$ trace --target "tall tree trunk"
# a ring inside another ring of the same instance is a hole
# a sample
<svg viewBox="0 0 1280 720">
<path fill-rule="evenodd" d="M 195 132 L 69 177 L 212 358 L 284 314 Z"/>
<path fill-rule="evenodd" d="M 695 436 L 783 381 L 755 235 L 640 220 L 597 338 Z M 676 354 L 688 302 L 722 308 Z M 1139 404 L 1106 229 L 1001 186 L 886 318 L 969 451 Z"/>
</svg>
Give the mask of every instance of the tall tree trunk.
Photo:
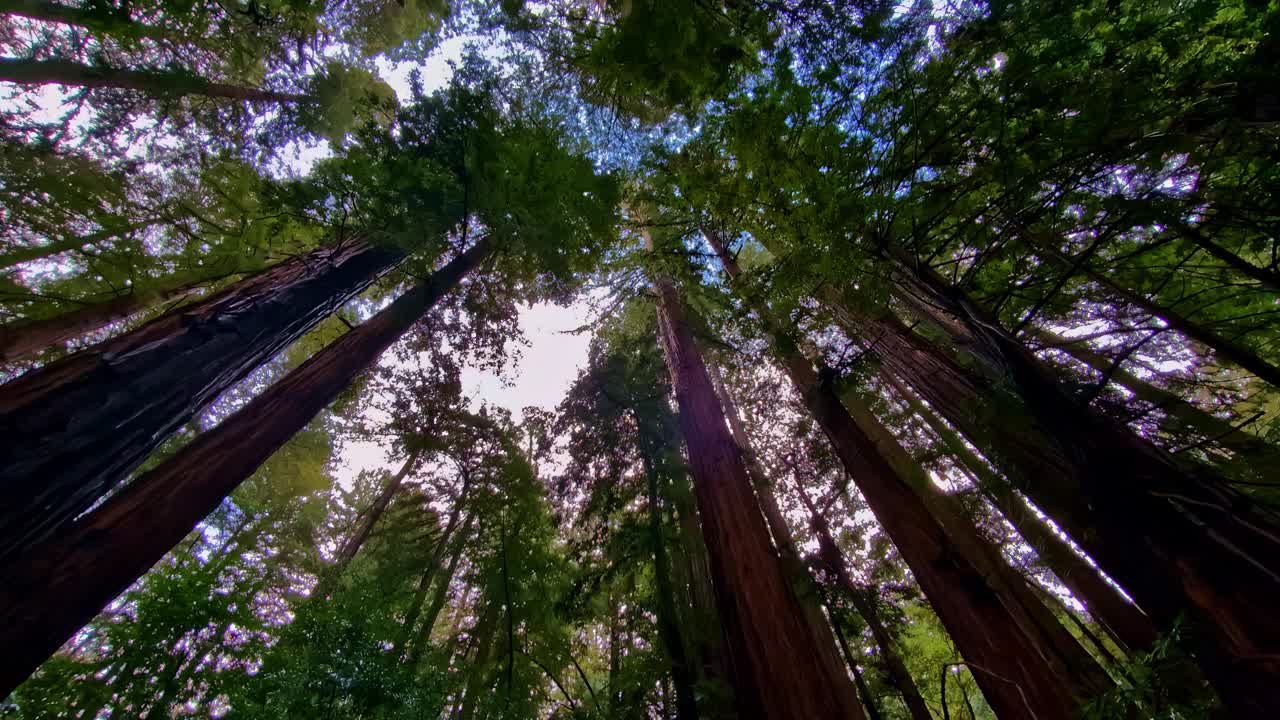
<svg viewBox="0 0 1280 720">
<path fill-rule="evenodd" d="M 681 720 L 695 720 L 699 715 L 697 707 L 695 689 L 695 675 L 687 655 L 685 642 L 679 627 L 674 598 L 674 591 L 666 549 L 659 502 L 660 494 L 660 478 L 652 458 L 653 446 L 642 437 L 641 442 L 641 457 L 647 478 L 649 531 L 654 561 L 655 593 L 657 597 L 657 611 L 659 632 L 671 662 L 671 678 L 676 697 L 677 717 Z"/>
<path fill-rule="evenodd" d="M 836 543 L 826 520 L 812 503 L 797 479 L 798 492 L 809 514 L 811 526 L 819 542 L 819 557 L 840 586 L 855 609 L 867 624 L 878 647 L 890 681 L 901 694 L 912 720 L 932 720 L 932 716 L 904 662 L 895 639 L 881 619 L 874 589 L 863 587 L 854 581 L 843 552 Z"/>
<path fill-rule="evenodd" d="M 744 462 L 725 425 L 725 414 L 717 399 L 675 288 L 665 278 L 656 281 L 661 339 L 680 410 L 680 426 L 686 442 L 720 616 L 724 626 L 736 704 L 742 718 L 768 717 L 772 720 L 811 718 L 863 718 L 862 709 L 839 689 L 846 675 L 842 667 L 833 667 L 811 649 L 822 640 L 814 638 L 772 548 L 767 528 L 758 510 Z"/>
<path fill-rule="evenodd" d="M 1280 448 L 1187 401 L 1174 392 L 1154 385 L 1122 367 L 1113 367 L 1113 361 L 1102 353 L 1090 348 L 1082 341 L 1059 337 L 1046 330 L 1034 328 L 1029 331 L 1040 342 L 1064 352 L 1076 360 L 1102 374 L 1109 374 L 1110 379 L 1125 387 L 1139 399 L 1160 409 L 1177 429 L 1189 430 L 1232 452 L 1259 470 L 1280 465 Z"/>
<path fill-rule="evenodd" d="M 37 20 L 84 27 L 92 30 L 109 32 L 115 28 L 126 29 L 129 34 L 139 37 L 146 37 L 158 40 L 172 39 L 173 33 L 165 29 L 134 22 L 127 17 L 126 11 L 112 12 L 65 5 L 47 0 L 0 0 L 0 13 L 19 16 Z"/>
<path fill-rule="evenodd" d="M 805 618 L 817 643 L 814 650 L 826 657 L 825 662 L 838 668 L 843 665 L 831 624 L 824 613 L 818 589 L 797 547 L 791 530 L 778 503 L 773 487 L 751 445 L 737 408 L 728 394 L 718 367 L 713 364 L 708 367 L 713 387 L 722 406 L 734 441 L 743 459 L 755 490 L 760 509 L 773 538 L 783 570 L 804 612 Z M 856 687 L 850 682 L 846 673 L 838 689 L 856 699 Z"/>
<path fill-rule="evenodd" d="M 266 460 L 317 415 L 429 309 L 495 249 L 488 239 L 478 242 L 366 322 L 337 339 L 236 412 L 56 536 L 15 557 L 0 570 L 0 643 L 11 649 L 0 671 L 0 696 L 8 693 L 103 607 L 164 556 L 172 548 Z"/>
<path fill-rule="evenodd" d="M 1140 293 L 1120 285 L 1111 276 L 1090 267 L 1086 262 L 1080 270 L 1107 292 L 1164 321 L 1168 327 L 1213 350 L 1217 355 L 1230 361 L 1275 387 L 1280 388 L 1280 366 L 1269 362 L 1255 351 L 1184 315 L 1180 312 Z M 1032 241 L 1033 248 L 1069 268 L 1077 269 L 1078 263 L 1048 242 Z"/>
<path fill-rule="evenodd" d="M 0 81 L 24 85 L 58 85 L 91 88 L 109 88 L 135 90 L 157 97 L 167 97 L 193 95 L 241 101 L 282 104 L 307 102 L 311 99 L 308 95 L 284 93 L 262 89 L 214 82 L 187 72 L 135 70 L 87 65 L 65 60 L 41 60 L 0 58 Z"/>
<path fill-rule="evenodd" d="M 1146 651 L 1154 645 L 1158 634 L 1152 621 L 1110 584 L 1062 538 L 1042 522 L 1006 481 L 998 476 L 964 444 L 963 440 L 893 376 L 886 374 L 886 380 L 940 438 L 944 445 L 975 479 L 978 486 L 1030 546 L 1035 549 L 1040 559 L 1089 611 L 1091 615 L 1124 645 L 1132 651 Z"/>
<path fill-rule="evenodd" d="M 0 326 L 0 363 L 12 362 L 38 353 L 56 345 L 89 334 L 110 324 L 127 318 L 158 303 L 182 299 L 200 289 L 202 283 L 198 281 L 180 287 L 134 292 L 44 319 L 25 321 Z"/>
<path fill-rule="evenodd" d="M 394 643 L 393 651 L 397 652 L 405 648 L 411 637 L 431 586 L 453 544 L 453 536 L 461 515 L 469 483 L 470 474 L 466 472 L 458 497 L 453 504 L 448 520 L 433 548 L 431 557 L 421 576 L 399 634 Z M 464 537 L 468 534 L 473 516 L 468 516 L 462 532 Z M 446 591 L 454 572 L 452 560 L 448 578 L 443 581 Z M 426 631 L 429 636 L 430 627 Z"/>
<path fill-rule="evenodd" d="M 364 289 L 403 256 L 398 251 L 370 246 L 363 242 L 347 242 L 288 259 L 196 303 L 171 312 L 129 332 L 25 374 L 0 387 L 0 435 L 7 440 L 0 449 L 0 559 L 44 537 L 90 507 L 133 470 L 172 433 L 223 392 L 285 348 Z"/>
<path fill-rule="evenodd" d="M 1280 717 L 1280 613 L 1280 576 L 1273 559 L 1280 556 L 1280 519 L 1205 468 L 1181 465 L 1136 434 L 1074 401 L 1030 352 L 968 298 L 929 268 L 899 261 L 914 290 L 964 323 L 987 357 L 998 358 L 1026 405 L 1066 459 L 1079 497 L 1066 518 L 1074 528 L 1089 527 L 1091 532 L 1075 539 L 1163 627 L 1170 627 L 1185 615 L 1199 662 L 1226 705 L 1240 718 Z M 1061 522 L 1055 508 L 1040 501 L 1032 484 L 1026 490 L 1032 500 Z"/>
<path fill-rule="evenodd" d="M 883 453 L 892 448 L 905 455 L 892 436 L 864 413 L 860 426 L 841 402 L 828 381 L 821 380 L 811 364 L 787 337 L 775 332 L 774 350 L 802 399 L 831 442 L 834 451 L 910 568 L 966 661 L 985 668 L 976 678 L 997 714 L 1015 717 L 1030 713 L 1041 718 L 1070 718 L 1099 689 L 1064 647 L 1045 635 L 1053 631 L 1034 612 L 1039 601 L 1028 605 L 1008 587 L 1002 569 L 964 531 L 963 522 L 947 513 L 943 503 L 921 495 L 933 489 L 927 478 L 903 474 Z M 718 233 L 705 233 L 734 282 L 741 272 Z M 868 423 L 876 426 L 876 437 L 867 435 Z"/>
</svg>

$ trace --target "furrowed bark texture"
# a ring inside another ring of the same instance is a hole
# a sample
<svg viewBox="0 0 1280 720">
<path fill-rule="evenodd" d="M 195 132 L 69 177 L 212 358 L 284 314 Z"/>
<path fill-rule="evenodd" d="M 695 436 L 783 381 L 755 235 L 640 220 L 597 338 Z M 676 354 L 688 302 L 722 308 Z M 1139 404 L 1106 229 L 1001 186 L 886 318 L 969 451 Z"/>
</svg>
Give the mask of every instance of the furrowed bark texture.
<svg viewBox="0 0 1280 720">
<path fill-rule="evenodd" d="M 982 352 L 1002 363 L 1011 383 L 1065 460 L 1079 498 L 1073 525 L 1090 529 L 1075 539 L 1165 629 L 1184 616 L 1201 667 L 1235 718 L 1280 718 L 1280 614 L 1274 611 L 1280 604 L 1280 518 L 1233 488 L 1206 468 L 1179 465 L 1172 458 L 1126 428 L 1075 402 L 1031 353 L 958 290 L 928 268 L 898 262 L 913 290 L 964 323 Z M 1033 483 L 1026 492 L 1057 520 L 1061 518 L 1035 496 Z"/>
<path fill-rule="evenodd" d="M 84 511 L 125 478 L 170 435 L 221 394 L 285 348 L 364 289 L 403 256 L 397 251 L 351 241 L 297 256 L 232 285 L 206 299 L 164 315 L 132 331 L 28 373 L 0 387 L 0 435 L 6 439 L 0 450 L 0 560 L 49 534 Z"/>
<path fill-rule="evenodd" d="M 830 667 L 812 649 L 816 642 L 772 549 L 767 528 L 758 510 L 745 466 L 725 424 L 725 415 L 716 397 L 675 289 L 667 280 L 655 283 L 659 298 L 659 326 L 667 361 L 680 409 L 680 425 L 686 441 L 705 540 L 710 555 L 713 584 L 725 633 L 736 703 L 741 717 L 777 720 L 824 718 L 864 718 L 861 707 L 836 689 L 845 675 L 842 667 Z"/>
<path fill-rule="evenodd" d="M 732 437 L 742 456 L 756 493 L 760 510 L 772 535 L 784 573 L 804 611 L 806 621 L 818 642 L 814 651 L 827 656 L 825 662 L 838 667 L 846 664 L 839 652 L 833 629 L 823 611 L 817 587 L 797 547 L 791 530 L 779 505 L 770 480 L 765 473 L 751 445 L 737 408 L 725 389 L 720 370 L 713 365 L 708 368 L 713 386 L 724 409 Z M 856 698 L 856 685 L 846 682 L 839 690 Z"/>
<path fill-rule="evenodd" d="M 1105 686 L 1105 675 L 1037 599 L 1020 592 L 1008 581 L 1008 570 L 959 515 L 948 508 L 945 498 L 931 497 L 929 480 L 904 471 L 910 459 L 889 433 L 864 411 L 855 418 L 791 340 L 774 331 L 774 350 L 788 376 L 882 527 L 899 550 L 964 659 L 983 670 L 974 675 L 997 715 L 1016 717 L 1030 714 L 1042 718 L 1071 718 L 1077 714 L 1083 703 Z M 741 271 L 718 233 L 704 232 L 731 279 L 736 283 Z"/>
<path fill-rule="evenodd" d="M 82 626 L 159 560 L 290 438 L 309 423 L 431 307 L 494 250 L 492 243 L 483 239 L 366 322 L 334 341 L 239 410 L 62 532 L 10 561 L 0 572 L 0 645 L 9 649 L 0 660 L 0 696 L 6 695 Z"/>
<path fill-rule="evenodd" d="M 195 292 L 200 286 L 192 285 L 175 289 L 152 292 L 137 292 L 94 304 L 49 318 L 0 326 L 0 362 L 12 362 L 35 354 L 57 345 L 98 330 L 110 324 L 127 318 L 157 303 L 180 299 Z"/>
</svg>

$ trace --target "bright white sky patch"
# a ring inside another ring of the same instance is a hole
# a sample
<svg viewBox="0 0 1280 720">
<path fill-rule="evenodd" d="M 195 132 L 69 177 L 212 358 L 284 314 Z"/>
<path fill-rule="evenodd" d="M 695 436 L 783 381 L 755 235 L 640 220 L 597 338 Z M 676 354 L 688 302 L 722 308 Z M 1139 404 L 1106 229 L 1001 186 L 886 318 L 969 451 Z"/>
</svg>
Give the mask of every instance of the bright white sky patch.
<svg viewBox="0 0 1280 720">
<path fill-rule="evenodd" d="M 565 307 L 544 303 L 522 307 L 519 318 L 522 332 L 529 345 L 523 348 L 520 361 L 503 376 L 464 367 L 462 374 L 464 393 L 474 410 L 485 404 L 506 408 L 519 421 L 523 407 L 535 406 L 548 410 L 555 409 L 587 361 L 590 332 L 571 334 L 567 332 L 585 325 L 593 316 L 590 301 L 583 299 Z M 394 464 L 388 461 L 386 451 L 374 442 L 354 442 L 346 444 L 333 469 L 336 480 L 342 487 L 349 487 L 360 471 L 382 468 L 394 472 Z"/>
</svg>

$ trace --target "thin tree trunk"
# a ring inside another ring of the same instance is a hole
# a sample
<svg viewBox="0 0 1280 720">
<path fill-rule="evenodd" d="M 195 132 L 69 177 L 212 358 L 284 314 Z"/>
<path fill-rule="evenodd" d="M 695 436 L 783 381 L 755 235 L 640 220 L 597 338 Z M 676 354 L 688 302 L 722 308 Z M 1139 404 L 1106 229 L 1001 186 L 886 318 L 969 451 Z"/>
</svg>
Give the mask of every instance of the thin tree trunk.
<svg viewBox="0 0 1280 720">
<path fill-rule="evenodd" d="M 685 642 L 679 627 L 674 600 L 674 592 L 666 550 L 659 503 L 660 478 L 652 458 L 652 449 L 646 441 L 641 438 L 641 456 L 647 478 L 649 531 L 654 561 L 655 593 L 657 597 L 657 610 L 659 632 L 671 662 L 671 678 L 676 696 L 677 717 L 681 720 L 694 720 L 699 716 L 695 692 L 695 677 L 685 650 Z"/>
<path fill-rule="evenodd" d="M 1097 271 L 1086 264 L 1080 269 L 1083 273 L 1109 293 L 1165 322 L 1168 327 L 1213 350 L 1217 355 L 1230 361 L 1275 387 L 1280 388 L 1280 367 L 1266 360 L 1253 350 L 1217 333 L 1212 329 L 1191 319 L 1173 308 L 1165 306 L 1141 293 L 1122 286 L 1105 273 Z M 1074 268 L 1075 262 L 1049 242 L 1033 242 L 1034 248 L 1061 264 Z"/>
<path fill-rule="evenodd" d="M 427 594 L 449 550 L 453 544 L 453 536 L 460 518 L 469 481 L 469 474 L 464 476 L 464 481 L 445 526 L 433 548 L 432 555 L 420 579 L 401 630 L 393 645 L 393 651 L 397 652 L 406 646 L 423 608 Z M 472 519 L 469 515 L 463 529 L 464 538 L 469 531 Z M 446 591 L 454 571 L 452 561 L 449 577 L 444 580 Z"/>
<path fill-rule="evenodd" d="M 85 65 L 68 60 L 41 60 L 0 58 L 0 81 L 24 85 L 58 85 L 91 88 L 109 88 L 135 90 L 154 96 L 163 97 L 194 95 L 240 101 L 281 104 L 308 102 L 312 99 L 308 95 L 284 93 L 262 89 L 214 82 L 189 73 L 174 71 L 149 71 Z"/>
<path fill-rule="evenodd" d="M 869 720 L 883 720 L 877 700 L 872 694 L 868 685 L 848 644 L 846 637 L 833 616 L 833 627 L 837 641 L 846 663 L 853 675 L 858 692 Z M 933 719 L 926 715 L 927 720 Z M 913 720 L 917 717 L 912 714 Z"/>
<path fill-rule="evenodd" d="M 314 418 L 426 312 L 495 249 L 488 239 L 478 242 L 366 322 L 334 341 L 239 410 L 68 528 L 0 569 L 0 644 L 11 649 L 0 671 L 0 694 L 7 694 L 92 617 L 168 552 L 268 458 Z"/>
<path fill-rule="evenodd" d="M 51 257 L 66 252 L 94 245 L 163 223 L 166 220 L 158 218 L 131 224 L 123 228 L 106 229 L 84 236 L 72 236 L 43 245 L 12 248 L 0 255 L 0 270 L 4 270 L 24 262 Z"/>
<path fill-rule="evenodd" d="M 19 16 L 37 20 L 84 27 L 89 29 L 109 32 L 114 28 L 126 29 L 131 35 L 159 40 L 172 39 L 173 33 L 163 28 L 150 26 L 130 20 L 123 11 L 109 14 L 105 11 L 96 11 L 80 7 L 69 6 L 46 0 L 0 0 L 0 13 Z"/>
<path fill-rule="evenodd" d="M 1022 599 L 1012 593 L 990 558 L 963 535 L 962 524 L 953 518 L 939 518 L 943 503 L 927 501 L 921 494 L 928 491 L 914 475 L 903 476 L 883 452 L 892 447 L 905 454 L 883 427 L 875 438 L 867 435 L 836 395 L 829 382 L 822 381 L 810 363 L 787 338 L 775 333 L 774 349 L 795 388 L 831 442 L 833 449 L 909 567 L 965 659 L 989 670 L 978 681 L 997 714 L 1018 717 L 1029 713 L 1042 719 L 1074 717 L 1097 688 L 1062 647 L 1041 635 L 1052 630 L 1042 625 Z M 716 233 L 705 234 L 733 280 L 741 274 L 735 261 Z"/>
<path fill-rule="evenodd" d="M 439 578 L 429 606 L 423 615 L 421 629 L 410 649 L 409 661 L 415 666 L 420 660 L 429 642 L 438 618 L 448 598 L 448 592 L 455 576 L 475 519 L 475 513 L 470 513 L 453 543 L 448 566 Z M 406 630 L 412 631 L 412 624 L 406 619 Z"/>
<path fill-rule="evenodd" d="M 817 642 L 773 552 L 767 527 L 760 515 L 744 462 L 726 427 L 724 413 L 716 396 L 675 288 L 666 279 L 654 282 L 658 295 L 660 334 L 680 410 L 680 425 L 686 441 L 721 620 L 724 624 L 736 704 L 742 718 L 767 717 L 773 720 L 818 718 L 864 718 L 863 709 L 846 693 L 840 692 L 841 679 L 847 676 L 841 667 L 830 667 L 824 656 L 811 652 Z"/>
<path fill-rule="evenodd" d="M 355 532 L 345 540 L 335 559 L 335 563 L 330 571 L 333 576 L 341 575 L 347 566 L 351 562 L 368 539 L 374 527 L 384 514 L 406 478 L 415 469 L 422 453 L 419 449 L 410 452 L 399 471 L 390 480 L 361 521 Z"/>
<path fill-rule="evenodd" d="M 1150 618 L 1125 598 L 1059 536 L 1041 521 L 1010 485 L 997 475 L 965 445 L 962 439 L 948 427 L 905 387 L 891 375 L 886 374 L 886 380 L 940 438 L 946 447 L 974 477 L 978 486 L 1030 546 L 1035 549 L 1040 559 L 1087 609 L 1090 613 L 1128 648 L 1134 651 L 1148 650 L 1155 644 L 1158 634 Z"/>
<path fill-rule="evenodd" d="M 362 242 L 348 242 L 297 256 L 240 281 L 201 301 L 175 310 L 126 333 L 25 374 L 0 387 L 0 434 L 6 441 L 0 448 L 0 560 L 53 532 L 90 507 L 127 476 L 170 435 L 221 394 L 278 353 L 363 290 L 403 256 L 398 251 L 370 246 Z"/>
<path fill-rule="evenodd" d="M 1068 464 L 1078 497 L 1072 512 L 1061 516 L 1036 496 L 1034 484 L 1027 487 L 1028 496 L 1061 523 L 1065 518 L 1073 535 L 1091 557 L 1129 592 L 1160 627 L 1171 627 L 1184 616 L 1199 662 L 1226 705 L 1240 718 L 1272 718 L 1280 716 L 1280 604 L 1280 576 L 1273 559 L 1280 556 L 1280 518 L 1203 467 L 1182 466 L 1142 438 L 1074 401 L 1030 352 L 959 291 L 930 269 L 899 261 L 916 291 L 963 322 L 984 353 L 1003 362 L 1011 382 Z M 1091 528 L 1085 535 L 1075 533 L 1079 527 Z"/>
<path fill-rule="evenodd" d="M 811 502 L 806 492 L 797 479 L 797 485 L 800 496 L 809 513 L 810 523 L 819 541 L 819 556 L 841 587 L 857 612 L 867 624 L 878 647 L 891 683 L 898 689 L 913 720 L 932 720 L 932 716 L 902 658 L 895 639 L 882 622 L 877 604 L 870 596 L 874 593 L 874 589 L 861 587 L 852 578 L 844 555 L 832 536 L 828 523 Z"/>
<path fill-rule="evenodd" d="M 1100 373 L 1110 374 L 1110 379 L 1130 390 L 1137 398 L 1160 409 L 1175 426 L 1191 431 L 1211 440 L 1215 444 L 1229 450 L 1259 470 L 1280 465 L 1280 448 L 1185 400 L 1174 392 L 1155 386 L 1122 367 L 1113 367 L 1113 361 L 1101 353 L 1089 347 L 1082 341 L 1058 337 L 1046 330 L 1033 328 L 1029 331 L 1038 341 L 1066 353 L 1076 360 Z"/>
<path fill-rule="evenodd" d="M 54 346 L 96 331 L 112 323 L 126 319 L 143 310 L 162 302 L 182 299 L 200 289 L 203 281 L 197 281 L 180 287 L 138 291 L 47 318 L 20 322 L 0 326 L 0 363 L 12 362 L 36 354 Z"/>
</svg>

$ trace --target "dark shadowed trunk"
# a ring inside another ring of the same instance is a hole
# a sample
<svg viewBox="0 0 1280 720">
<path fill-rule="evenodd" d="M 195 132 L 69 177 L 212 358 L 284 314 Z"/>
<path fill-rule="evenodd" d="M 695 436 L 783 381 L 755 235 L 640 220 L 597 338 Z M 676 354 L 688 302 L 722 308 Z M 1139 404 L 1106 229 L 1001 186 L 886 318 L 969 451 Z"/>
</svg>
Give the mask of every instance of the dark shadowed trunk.
<svg viewBox="0 0 1280 720">
<path fill-rule="evenodd" d="M 696 677 L 686 652 L 686 644 L 681 632 L 677 613 L 659 501 L 661 479 L 652 459 L 654 449 L 641 430 L 640 453 L 647 480 L 647 492 L 649 531 L 654 561 L 655 594 L 657 598 L 657 614 L 659 633 L 671 662 L 671 678 L 676 698 L 677 717 L 681 720 L 695 720 L 698 716 L 695 687 Z"/>
<path fill-rule="evenodd" d="M 790 339 L 775 332 L 774 349 L 788 376 L 876 517 L 901 554 L 966 661 L 986 669 L 975 676 L 997 714 L 1017 717 L 1031 714 L 1043 719 L 1072 718 L 1099 688 L 1077 662 L 1070 645 L 1062 646 L 1051 635 L 1054 625 L 1041 623 L 1035 605 L 1028 605 L 1008 587 L 999 564 L 965 534 L 960 519 L 950 516 L 942 501 L 930 501 L 925 494 L 932 489 L 927 478 L 904 474 L 883 452 L 896 447 L 899 456 L 906 456 L 891 435 L 864 413 L 860 426 L 837 396 L 828 379 L 824 381 Z M 735 283 L 741 271 L 717 233 L 705 233 Z M 865 433 L 868 423 L 878 430 L 875 438 Z"/>
<path fill-rule="evenodd" d="M 843 590 L 846 596 L 867 625 L 877 645 L 890 681 L 901 694 L 912 720 L 932 720 L 932 716 L 903 660 L 895 638 L 884 624 L 880 616 L 877 594 L 874 588 L 863 587 L 854 581 L 843 552 L 836 543 L 826 520 L 812 503 L 804 489 L 797 480 L 797 487 L 801 498 L 809 514 L 811 524 L 819 543 L 819 558 Z"/>
<path fill-rule="evenodd" d="M 1039 518 L 1006 481 L 998 476 L 964 444 L 963 440 L 892 376 L 887 374 L 886 379 L 939 436 L 945 446 L 974 478 L 978 486 L 992 503 L 1037 553 L 1040 559 L 1089 611 L 1091 615 L 1125 646 L 1134 651 L 1146 651 L 1154 645 L 1158 634 L 1151 620 L 1129 601 L 1066 542 Z"/>
<path fill-rule="evenodd" d="M 196 282 L 185 286 L 168 289 L 138 291 L 108 300 L 95 303 L 51 317 L 0 326 L 0 362 L 13 362 L 98 330 L 112 323 L 126 319 L 141 311 L 163 302 L 179 300 L 199 290 L 202 283 Z"/>
<path fill-rule="evenodd" d="M 95 3 L 80 7 L 42 0 L 0 0 L 0 13 L 19 16 L 42 21 L 81 26 L 93 30 L 109 32 L 118 28 L 135 37 L 146 37 L 158 40 L 171 39 L 173 34 L 165 29 L 134 22 L 127 16 L 127 10 L 114 11 L 109 6 L 103 7 Z"/>
<path fill-rule="evenodd" d="M 24 85 L 57 85 L 92 88 L 109 88 L 133 90 L 160 97 L 193 95 L 242 101 L 283 104 L 310 101 L 310 96 L 214 82 L 190 73 L 178 71 L 148 71 L 86 65 L 66 60 L 41 60 L 0 58 L 0 81 Z"/>
<path fill-rule="evenodd" d="M 1224 336 L 1205 324 L 1196 321 L 1172 307 L 1162 305 L 1159 301 L 1119 284 L 1109 274 L 1092 269 L 1086 263 L 1081 270 L 1093 281 L 1110 294 L 1164 321 L 1168 327 L 1213 350 L 1217 355 L 1234 363 L 1275 387 L 1280 388 L 1280 367 L 1266 360 L 1254 350 L 1237 342 L 1232 338 Z M 1033 242 L 1034 248 L 1064 266 L 1075 269 L 1078 265 L 1075 260 L 1054 247 L 1048 242 Z"/>
<path fill-rule="evenodd" d="M 740 717 L 776 720 L 865 717 L 860 706 L 838 688 L 847 682 L 844 667 L 833 667 L 812 650 L 817 642 L 775 556 L 766 526 L 759 512 L 745 465 L 725 423 L 725 419 L 675 288 L 666 280 L 654 283 L 658 294 L 660 334 L 680 410 L 680 427 L 685 437 L 721 621 L 724 627 L 736 703 Z"/>
<path fill-rule="evenodd" d="M 1058 349 L 1132 392 L 1137 398 L 1159 409 L 1167 418 L 1166 424 L 1172 425 L 1174 430 L 1190 431 L 1234 453 L 1257 470 L 1280 465 L 1280 447 L 1266 442 L 1254 434 L 1189 402 L 1174 392 L 1154 385 L 1121 367 L 1115 367 L 1112 359 L 1089 347 L 1085 341 L 1058 337 L 1045 330 L 1034 328 L 1028 332 L 1044 345 Z"/>
<path fill-rule="evenodd" d="M 29 551 L 13 557 L 0 572 L 0 644 L 10 649 L 0 670 L 0 696 L 8 693 L 66 640 L 170 550 L 292 436 L 308 424 L 446 293 L 495 249 L 487 238 L 475 244 L 366 322 L 338 338 L 236 412 L 66 529 Z"/>
<path fill-rule="evenodd" d="M 403 647 L 412 634 L 420 612 L 422 616 L 421 627 L 409 649 L 409 661 L 413 666 L 418 663 L 429 645 L 430 638 L 438 618 L 447 600 L 449 590 L 466 546 L 476 515 L 472 513 L 467 516 L 455 540 L 450 533 L 451 542 L 448 546 L 449 562 L 442 573 L 438 572 L 446 547 L 442 538 L 440 549 L 432 565 L 424 576 L 420 592 L 425 595 L 427 588 L 434 582 L 435 589 L 429 606 L 422 610 L 422 597 L 417 598 L 404 624 L 405 639 L 398 644 Z"/>
<path fill-rule="evenodd" d="M 361 519 L 355 531 L 344 542 L 337 555 L 331 573 L 335 576 L 340 575 L 367 541 L 374 527 L 384 514 L 405 480 L 415 468 L 421 456 L 421 451 L 415 449 L 409 455 L 398 472 L 392 477 L 373 504 Z"/>
<path fill-rule="evenodd" d="M 165 439 L 221 394 L 285 348 L 360 292 L 402 257 L 398 251 L 370 246 L 362 242 L 347 242 L 291 258 L 189 306 L 181 307 L 124 334 L 20 376 L 0 388 L 0 435 L 7 439 L 0 449 L 0 559 L 39 539 L 86 510 L 133 471 Z"/>
<path fill-rule="evenodd" d="M 1280 556 L 1280 519 L 1205 468 L 1181 464 L 1129 430 L 1077 403 L 1026 348 L 964 295 L 929 268 L 899 260 L 911 289 L 964 323 L 981 353 L 1002 363 L 1010 382 L 1065 458 L 1079 498 L 1068 520 L 1076 527 L 1090 527 L 1091 533 L 1074 536 L 1084 549 L 1164 628 L 1184 616 L 1200 664 L 1236 718 L 1272 718 L 1280 716 L 1280 651 L 1280 574 L 1273 559 Z M 1028 495 L 1057 520 L 1063 520 L 1034 494 L 1034 484 L 1027 488 Z"/>
</svg>

